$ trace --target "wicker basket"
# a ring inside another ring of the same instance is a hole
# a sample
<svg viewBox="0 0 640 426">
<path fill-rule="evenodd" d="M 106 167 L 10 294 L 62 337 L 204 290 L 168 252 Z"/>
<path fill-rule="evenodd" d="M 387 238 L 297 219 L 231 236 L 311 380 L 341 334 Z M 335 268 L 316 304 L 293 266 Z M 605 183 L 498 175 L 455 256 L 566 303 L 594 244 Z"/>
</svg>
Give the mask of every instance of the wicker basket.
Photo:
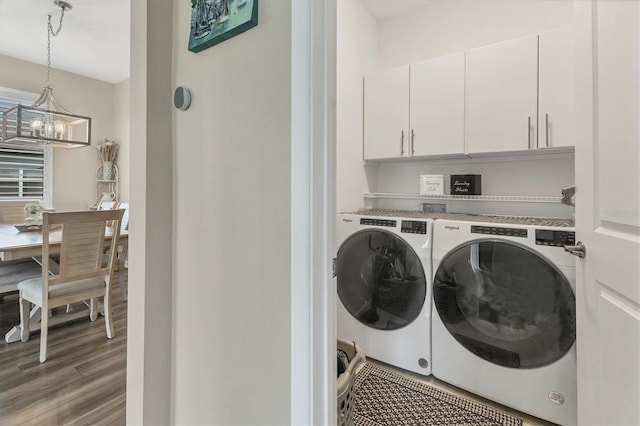
<svg viewBox="0 0 640 426">
<path fill-rule="evenodd" d="M 354 389 L 356 372 L 360 365 L 365 362 L 365 356 L 362 350 L 353 343 L 342 339 L 337 339 L 337 349 L 345 352 L 350 361 L 346 369 L 337 379 L 337 426 L 353 426 L 354 422 L 353 418 L 353 414 L 355 395 Z"/>
</svg>

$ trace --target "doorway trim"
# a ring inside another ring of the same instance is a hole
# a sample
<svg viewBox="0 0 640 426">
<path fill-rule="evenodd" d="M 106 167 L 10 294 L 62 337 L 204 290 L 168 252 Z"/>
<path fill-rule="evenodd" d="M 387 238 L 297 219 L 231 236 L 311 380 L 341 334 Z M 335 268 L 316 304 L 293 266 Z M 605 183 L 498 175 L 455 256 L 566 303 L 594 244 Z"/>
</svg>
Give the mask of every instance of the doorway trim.
<svg viewBox="0 0 640 426">
<path fill-rule="evenodd" d="M 172 369 L 173 365 L 172 318 L 173 306 L 173 180 L 172 165 L 172 97 L 171 93 L 172 61 L 172 31 L 166 30 L 173 27 L 173 2 L 145 0 L 131 2 L 131 31 L 130 122 L 130 164 L 135 165 L 130 168 L 130 229 L 135 229 L 129 240 L 129 282 L 137 284 L 128 287 L 127 317 L 126 424 L 171 424 L 172 406 Z M 160 229 L 164 232 L 153 232 Z"/>
<path fill-rule="evenodd" d="M 291 0 L 291 11 L 291 211 L 291 424 L 336 424 L 336 383 L 335 282 L 332 276 L 332 262 L 334 251 L 336 110 L 336 0 Z"/>
</svg>

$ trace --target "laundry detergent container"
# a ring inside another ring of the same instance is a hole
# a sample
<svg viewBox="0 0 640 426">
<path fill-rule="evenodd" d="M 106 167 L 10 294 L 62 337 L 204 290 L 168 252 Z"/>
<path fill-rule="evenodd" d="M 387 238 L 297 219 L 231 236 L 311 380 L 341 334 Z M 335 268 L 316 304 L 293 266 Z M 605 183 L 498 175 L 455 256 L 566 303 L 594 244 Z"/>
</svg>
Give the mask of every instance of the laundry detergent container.
<svg viewBox="0 0 640 426">
<path fill-rule="evenodd" d="M 365 361 L 365 356 L 362 350 L 352 342 L 338 338 L 337 343 L 337 360 L 338 366 L 337 389 L 337 426 L 353 426 L 354 422 L 353 415 L 355 396 L 354 390 L 356 371 Z"/>
</svg>

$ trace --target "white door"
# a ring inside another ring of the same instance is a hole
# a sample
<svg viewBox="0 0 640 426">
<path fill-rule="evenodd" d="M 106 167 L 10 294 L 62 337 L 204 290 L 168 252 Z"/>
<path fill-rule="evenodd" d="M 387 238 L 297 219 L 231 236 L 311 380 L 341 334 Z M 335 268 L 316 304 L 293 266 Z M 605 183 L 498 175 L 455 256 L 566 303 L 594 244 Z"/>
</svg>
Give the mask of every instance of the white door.
<svg viewBox="0 0 640 426">
<path fill-rule="evenodd" d="M 437 155 L 464 154 L 464 119 L 465 85 L 465 56 L 464 51 L 411 65 L 410 72 L 410 141 L 409 150 L 411 155 Z"/>
<path fill-rule="evenodd" d="M 576 43 L 576 107 L 577 111 L 576 166 L 576 212 L 577 240 L 583 241 L 586 247 L 586 257 L 577 260 L 577 282 L 578 416 L 579 424 L 618 425 L 640 425 L 640 211 L 639 174 L 640 154 L 640 1 L 603 0 L 591 2 L 575 1 Z"/>
<path fill-rule="evenodd" d="M 364 159 L 368 160 L 403 157 L 408 156 L 409 100 L 409 66 L 406 65 L 366 76 L 364 80 Z"/>
<path fill-rule="evenodd" d="M 468 51 L 467 98 L 467 121 L 468 153 L 512 151 L 518 151 L 536 148 L 537 99 L 538 35 L 518 39 Z"/>
<path fill-rule="evenodd" d="M 574 30 L 572 26 L 542 33 L 539 37 L 539 90 L 538 141 L 537 147 L 541 149 L 574 146 L 574 101 L 574 44 L 573 40 Z"/>
</svg>

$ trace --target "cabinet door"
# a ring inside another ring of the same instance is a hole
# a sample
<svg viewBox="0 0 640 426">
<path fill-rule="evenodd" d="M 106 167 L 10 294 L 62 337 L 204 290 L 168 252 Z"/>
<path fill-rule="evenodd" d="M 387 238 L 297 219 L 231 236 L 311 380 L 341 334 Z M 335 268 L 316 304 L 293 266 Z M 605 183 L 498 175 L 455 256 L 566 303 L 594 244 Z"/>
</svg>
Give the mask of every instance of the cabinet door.
<svg viewBox="0 0 640 426">
<path fill-rule="evenodd" d="M 539 87 L 538 148 L 546 148 L 574 146 L 574 56 L 573 27 L 567 27 L 540 34 L 539 43 Z"/>
<path fill-rule="evenodd" d="M 473 153 L 528 150 L 536 147 L 538 36 L 531 36 L 468 51 L 468 88 L 467 99 L 468 117 L 467 122 L 468 152 Z"/>
<path fill-rule="evenodd" d="M 458 154 L 464 153 L 464 111 L 465 57 L 464 51 L 411 65 L 410 74 L 410 139 L 409 149 L 410 155 L 435 155 Z"/>
<path fill-rule="evenodd" d="M 409 89 L 409 65 L 391 69 L 365 77 L 364 84 L 364 160 L 374 159 L 395 158 L 408 155 Z"/>
</svg>

